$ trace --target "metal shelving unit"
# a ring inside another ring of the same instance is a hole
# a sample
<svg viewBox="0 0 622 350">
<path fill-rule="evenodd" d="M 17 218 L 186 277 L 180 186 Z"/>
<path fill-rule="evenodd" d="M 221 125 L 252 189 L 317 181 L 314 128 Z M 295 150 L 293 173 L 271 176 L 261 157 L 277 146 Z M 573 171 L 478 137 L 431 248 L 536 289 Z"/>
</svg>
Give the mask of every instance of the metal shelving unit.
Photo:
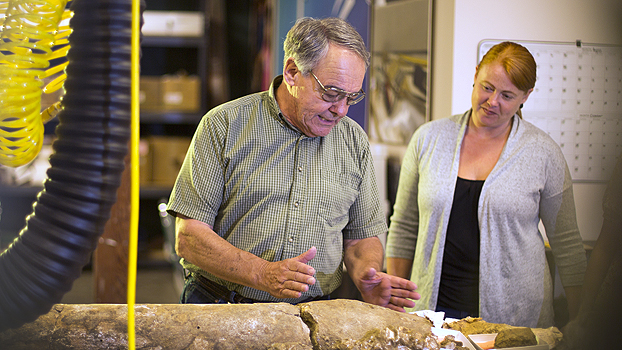
<svg viewBox="0 0 622 350">
<path fill-rule="evenodd" d="M 199 77 L 201 89 L 200 110 L 196 113 L 184 113 L 164 111 L 160 112 L 155 111 L 141 112 L 141 124 L 191 124 L 196 125 L 208 108 L 207 77 L 208 72 L 209 28 L 210 22 L 208 8 L 208 0 L 200 1 L 192 8 L 192 12 L 199 12 L 204 16 L 202 36 L 143 35 L 141 39 L 141 75 L 155 75 L 174 74 L 179 71 L 185 71 L 189 74 L 195 74 Z M 163 5 L 154 1 L 155 10 L 160 10 Z M 168 6 L 174 6 L 166 3 L 165 10 L 169 10 Z M 148 1 L 148 8 L 151 3 Z"/>
</svg>

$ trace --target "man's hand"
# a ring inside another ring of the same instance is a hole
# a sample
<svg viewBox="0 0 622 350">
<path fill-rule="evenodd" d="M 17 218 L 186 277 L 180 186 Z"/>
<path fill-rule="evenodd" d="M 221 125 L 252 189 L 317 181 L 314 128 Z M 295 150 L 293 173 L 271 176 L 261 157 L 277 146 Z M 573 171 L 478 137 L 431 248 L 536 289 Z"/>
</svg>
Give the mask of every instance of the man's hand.
<svg viewBox="0 0 622 350">
<path fill-rule="evenodd" d="M 369 237 L 369 238 L 354 240 L 344 240 L 344 247 L 345 253 L 344 260 L 348 273 L 359 290 L 364 301 L 373 304 L 386 307 L 396 311 L 405 312 L 404 307 L 414 307 L 415 303 L 412 299 L 416 300 L 420 299 L 420 295 L 416 292 L 417 286 L 412 282 L 406 279 L 384 273 L 378 271 L 382 265 L 383 259 L 383 247 L 378 237 Z"/>
<path fill-rule="evenodd" d="M 310 285 L 314 285 L 317 280 L 313 277 L 316 269 L 306 264 L 315 257 L 317 251 L 316 247 L 311 247 L 309 250 L 297 257 L 281 261 L 273 262 L 266 262 L 261 270 L 260 279 L 257 284 L 257 288 L 265 291 L 278 298 L 296 298 L 300 297 L 301 293 L 308 291 Z"/>
<path fill-rule="evenodd" d="M 386 274 L 381 272 L 377 272 L 374 268 L 369 268 L 366 273 L 359 281 L 358 286 L 364 301 L 373 304 L 386 307 L 396 311 L 405 312 L 404 307 L 414 307 L 415 303 L 412 299 L 416 300 L 420 299 L 420 295 L 416 292 L 417 286 L 411 281 L 399 277 Z"/>
</svg>

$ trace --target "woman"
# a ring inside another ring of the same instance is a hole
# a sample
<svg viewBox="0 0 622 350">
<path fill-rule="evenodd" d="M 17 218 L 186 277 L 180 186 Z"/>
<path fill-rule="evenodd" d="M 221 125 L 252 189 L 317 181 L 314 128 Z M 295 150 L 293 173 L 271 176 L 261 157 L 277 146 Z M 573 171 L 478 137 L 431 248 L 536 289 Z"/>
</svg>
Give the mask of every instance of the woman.
<svg viewBox="0 0 622 350">
<path fill-rule="evenodd" d="M 387 242 L 387 273 L 410 279 L 418 285 L 421 296 L 416 308 L 445 311 L 446 317 L 478 316 L 489 322 L 534 327 L 553 326 L 552 281 L 545 255 L 545 244 L 537 226 L 541 218 L 550 243 L 569 304 L 570 317 L 576 316 L 586 263 L 585 253 L 577 226 L 571 178 L 559 146 L 544 132 L 522 119 L 520 109 L 533 90 L 536 78 L 536 63 L 527 49 L 517 43 L 505 42 L 491 48 L 476 68 L 472 96 L 472 108 L 464 114 L 423 124 L 413 135 L 403 161 L 396 200 Z"/>
</svg>

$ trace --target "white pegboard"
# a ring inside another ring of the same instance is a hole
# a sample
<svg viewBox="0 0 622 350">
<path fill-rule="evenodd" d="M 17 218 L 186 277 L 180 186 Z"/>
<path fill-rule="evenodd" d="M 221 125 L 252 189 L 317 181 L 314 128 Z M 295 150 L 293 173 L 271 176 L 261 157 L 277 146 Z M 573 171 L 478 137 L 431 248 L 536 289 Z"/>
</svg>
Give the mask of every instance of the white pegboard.
<svg viewBox="0 0 622 350">
<path fill-rule="evenodd" d="M 537 83 L 523 109 L 523 117 L 549 134 L 560 146 L 565 156 L 574 181 L 597 182 L 608 181 L 612 170 L 622 152 L 622 46 L 599 45 L 595 44 L 519 41 L 515 41 L 528 49 L 535 58 L 537 66 Z M 503 40 L 484 40 L 479 43 L 477 63 L 491 47 Z"/>
</svg>

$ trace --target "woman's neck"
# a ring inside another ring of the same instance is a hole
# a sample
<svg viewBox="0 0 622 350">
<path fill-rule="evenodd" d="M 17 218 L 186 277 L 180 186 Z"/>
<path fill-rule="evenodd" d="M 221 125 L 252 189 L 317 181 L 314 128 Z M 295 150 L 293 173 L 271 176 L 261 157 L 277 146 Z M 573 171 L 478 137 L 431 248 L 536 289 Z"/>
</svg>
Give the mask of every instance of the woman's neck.
<svg viewBox="0 0 622 350">
<path fill-rule="evenodd" d="M 507 140 L 511 131 L 513 118 L 509 119 L 508 122 L 502 125 L 494 127 L 479 126 L 475 125 L 472 118 L 470 118 L 468 124 L 466 132 L 469 136 L 474 137 L 483 141 L 490 141 Z"/>
</svg>

